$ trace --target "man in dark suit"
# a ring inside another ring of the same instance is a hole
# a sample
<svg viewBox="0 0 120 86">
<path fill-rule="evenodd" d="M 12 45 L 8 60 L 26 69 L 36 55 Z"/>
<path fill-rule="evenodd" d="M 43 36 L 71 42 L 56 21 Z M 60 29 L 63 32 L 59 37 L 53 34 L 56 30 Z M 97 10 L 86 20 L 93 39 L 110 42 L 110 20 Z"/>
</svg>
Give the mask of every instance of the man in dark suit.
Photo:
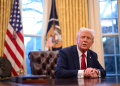
<svg viewBox="0 0 120 86">
<path fill-rule="evenodd" d="M 56 78 L 81 78 L 86 77 L 93 78 L 100 77 L 104 77 L 106 76 L 106 72 L 100 64 L 98 60 L 98 58 L 97 54 L 93 51 L 89 49 L 92 45 L 94 41 L 94 34 L 95 34 L 94 30 L 90 29 L 89 29 L 82 27 L 79 31 L 77 35 L 76 40 L 77 45 L 75 45 L 61 49 L 59 52 L 59 57 L 57 62 L 57 66 L 55 72 Z M 84 57 L 84 61 L 83 59 Z"/>
</svg>

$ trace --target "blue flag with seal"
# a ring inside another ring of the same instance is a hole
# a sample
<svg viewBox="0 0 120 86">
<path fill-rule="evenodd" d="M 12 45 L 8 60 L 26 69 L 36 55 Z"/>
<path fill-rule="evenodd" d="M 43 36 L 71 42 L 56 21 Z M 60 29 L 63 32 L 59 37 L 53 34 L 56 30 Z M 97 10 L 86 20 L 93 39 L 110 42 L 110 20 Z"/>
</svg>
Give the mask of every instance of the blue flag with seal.
<svg viewBox="0 0 120 86">
<path fill-rule="evenodd" d="M 62 48 L 62 41 L 61 30 L 59 24 L 56 10 L 55 1 L 56 0 L 52 0 L 52 3 L 50 17 L 49 18 L 47 31 L 46 36 L 46 47 L 51 51 L 53 51 L 58 50 Z"/>
</svg>

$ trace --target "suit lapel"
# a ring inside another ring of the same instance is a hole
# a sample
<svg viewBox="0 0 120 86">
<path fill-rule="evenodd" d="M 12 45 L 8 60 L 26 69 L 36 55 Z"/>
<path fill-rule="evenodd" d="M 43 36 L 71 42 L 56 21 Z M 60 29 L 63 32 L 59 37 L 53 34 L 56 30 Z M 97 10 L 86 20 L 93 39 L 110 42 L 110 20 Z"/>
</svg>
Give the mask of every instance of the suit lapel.
<svg viewBox="0 0 120 86">
<path fill-rule="evenodd" d="M 77 48 L 77 46 L 73 46 L 72 49 L 72 54 L 73 62 L 75 66 L 76 69 L 80 69 L 79 58 Z M 93 58 L 91 57 L 90 50 L 88 50 L 87 53 L 87 69 L 89 67 L 93 67 L 93 64 L 92 66 L 93 62 Z"/>
<path fill-rule="evenodd" d="M 90 67 L 94 67 L 92 66 L 93 60 L 91 59 L 93 59 L 90 54 L 90 51 L 88 49 L 87 54 L 87 68 Z"/>
<path fill-rule="evenodd" d="M 78 55 L 77 46 L 73 46 L 72 49 L 72 56 L 74 64 L 76 69 L 80 69 L 79 59 Z"/>
</svg>

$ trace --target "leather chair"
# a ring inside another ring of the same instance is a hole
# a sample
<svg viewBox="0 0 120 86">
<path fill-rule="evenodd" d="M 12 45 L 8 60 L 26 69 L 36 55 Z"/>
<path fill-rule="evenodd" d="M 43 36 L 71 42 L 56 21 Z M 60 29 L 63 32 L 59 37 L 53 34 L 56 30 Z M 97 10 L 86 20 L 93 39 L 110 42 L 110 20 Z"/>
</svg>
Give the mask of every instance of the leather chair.
<svg viewBox="0 0 120 86">
<path fill-rule="evenodd" d="M 30 60 L 31 74 L 36 75 L 50 75 L 50 78 L 55 78 L 55 71 L 56 65 L 58 58 L 58 51 L 31 51 L 30 53 L 29 51 L 28 57 Z"/>
<path fill-rule="evenodd" d="M 12 65 L 10 61 L 5 57 L 0 57 L 0 78 L 2 78 L 11 77 L 12 67 Z"/>
</svg>

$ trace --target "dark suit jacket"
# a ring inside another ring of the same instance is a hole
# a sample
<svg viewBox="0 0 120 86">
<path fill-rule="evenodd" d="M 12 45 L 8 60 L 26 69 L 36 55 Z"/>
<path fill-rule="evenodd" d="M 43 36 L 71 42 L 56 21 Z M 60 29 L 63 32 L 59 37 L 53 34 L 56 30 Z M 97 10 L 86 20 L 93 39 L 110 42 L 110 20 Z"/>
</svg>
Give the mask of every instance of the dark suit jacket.
<svg viewBox="0 0 120 86">
<path fill-rule="evenodd" d="M 78 54 L 77 47 L 76 45 L 72 46 L 69 47 L 65 48 L 64 48 L 59 51 L 59 57 L 57 62 L 57 66 L 55 72 L 56 78 L 77 78 L 78 70 L 80 70 L 79 58 Z M 100 64 L 98 60 L 97 59 L 97 54 L 91 50 L 89 49 L 87 52 L 87 68 L 92 67 L 92 68 L 96 68 L 101 72 L 101 76 L 104 77 L 106 76 L 106 72 Z"/>
</svg>

